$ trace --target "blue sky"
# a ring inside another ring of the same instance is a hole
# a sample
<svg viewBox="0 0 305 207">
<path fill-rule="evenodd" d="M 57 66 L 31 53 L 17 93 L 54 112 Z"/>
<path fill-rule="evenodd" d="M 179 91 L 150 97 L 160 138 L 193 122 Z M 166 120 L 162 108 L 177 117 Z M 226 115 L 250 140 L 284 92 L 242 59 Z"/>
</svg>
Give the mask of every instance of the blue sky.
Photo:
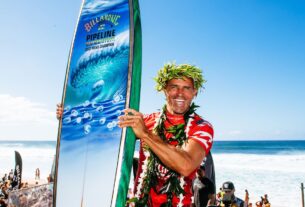
<svg viewBox="0 0 305 207">
<path fill-rule="evenodd" d="M 299 0 L 232 0 L 228 1 L 218 0 L 193 0 L 189 1 L 175 0 L 162 0 L 148 1 L 140 0 L 142 27 L 143 51 L 143 62 L 141 102 L 141 112 L 149 113 L 161 108 L 164 101 L 164 96 L 155 92 L 153 78 L 160 67 L 169 61 L 195 64 L 202 68 L 207 82 L 204 89 L 194 101 L 200 106 L 199 113 L 213 124 L 215 131 L 215 140 L 266 139 L 305 139 L 305 1 Z M 5 1 L 0 5 L 0 46 L 0 72 L 0 140 L 11 139 L 39 139 L 56 140 L 57 128 L 58 124 L 55 118 L 55 106 L 61 99 L 68 54 L 82 0 L 68 1 L 53 0 L 49 1 L 28 0 L 19 2 Z"/>
</svg>

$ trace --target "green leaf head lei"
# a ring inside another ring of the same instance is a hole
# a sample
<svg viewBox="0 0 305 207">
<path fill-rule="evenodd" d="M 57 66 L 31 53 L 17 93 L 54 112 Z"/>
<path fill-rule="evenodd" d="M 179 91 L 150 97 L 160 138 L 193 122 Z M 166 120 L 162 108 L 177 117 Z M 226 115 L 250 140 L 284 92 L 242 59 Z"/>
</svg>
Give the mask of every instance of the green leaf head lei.
<svg viewBox="0 0 305 207">
<path fill-rule="evenodd" d="M 178 65 L 174 63 L 167 63 L 159 70 L 157 75 L 154 79 L 156 82 L 156 90 L 160 92 L 161 91 L 165 89 L 167 82 L 171 80 L 172 79 L 182 79 L 183 77 L 187 77 L 192 79 L 194 84 L 194 89 L 198 90 L 203 87 L 203 85 L 206 81 L 203 76 L 201 69 L 197 67 L 194 65 L 186 64 L 182 64 Z"/>
</svg>

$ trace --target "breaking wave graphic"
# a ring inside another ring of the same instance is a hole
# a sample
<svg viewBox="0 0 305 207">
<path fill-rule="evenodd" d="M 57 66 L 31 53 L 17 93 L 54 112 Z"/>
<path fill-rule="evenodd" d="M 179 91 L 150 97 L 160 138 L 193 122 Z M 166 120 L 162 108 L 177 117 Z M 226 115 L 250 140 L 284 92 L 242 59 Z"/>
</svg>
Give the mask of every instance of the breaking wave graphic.
<svg viewBox="0 0 305 207">
<path fill-rule="evenodd" d="M 116 41 L 113 47 L 108 47 L 100 49 L 94 50 L 90 50 L 84 53 L 80 58 L 77 64 L 76 68 L 73 69 L 71 76 L 69 85 L 75 89 L 83 93 L 87 94 L 87 98 L 91 101 L 94 100 L 97 102 L 111 99 L 114 95 L 121 95 L 125 96 L 126 87 L 127 81 L 127 77 L 129 50 L 129 35 L 128 31 L 122 33 L 116 37 L 120 41 Z"/>
<path fill-rule="evenodd" d="M 120 137 L 121 130 L 117 125 L 118 118 L 125 106 L 126 98 L 128 72 L 129 50 L 129 33 L 126 31 L 118 35 L 113 47 L 109 47 L 86 51 L 78 60 L 76 67 L 72 68 L 67 88 L 69 98 L 65 102 L 65 107 L 63 117 L 63 129 L 62 140 L 78 140 L 90 137 L 91 141 L 98 140 L 102 140 L 106 141 L 115 137 Z"/>
</svg>

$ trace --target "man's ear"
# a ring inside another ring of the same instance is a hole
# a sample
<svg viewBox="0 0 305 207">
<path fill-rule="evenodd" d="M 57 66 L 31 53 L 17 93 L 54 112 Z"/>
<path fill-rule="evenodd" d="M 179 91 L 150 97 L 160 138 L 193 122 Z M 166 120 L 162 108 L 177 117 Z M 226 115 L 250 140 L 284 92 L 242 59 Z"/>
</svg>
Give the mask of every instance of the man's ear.
<svg viewBox="0 0 305 207">
<path fill-rule="evenodd" d="M 195 92 L 194 97 L 197 97 L 198 93 L 198 90 L 196 88 L 194 92 L 194 94 Z"/>
</svg>

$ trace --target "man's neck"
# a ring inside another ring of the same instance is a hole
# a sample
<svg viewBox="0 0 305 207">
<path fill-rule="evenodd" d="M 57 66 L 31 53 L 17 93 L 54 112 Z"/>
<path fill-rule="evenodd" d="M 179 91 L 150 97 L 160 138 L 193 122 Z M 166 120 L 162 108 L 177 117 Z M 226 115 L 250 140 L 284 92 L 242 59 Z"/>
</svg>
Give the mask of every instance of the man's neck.
<svg viewBox="0 0 305 207">
<path fill-rule="evenodd" d="M 191 108 L 189 107 L 185 112 L 181 113 L 178 113 L 172 110 L 169 105 L 166 105 L 166 109 L 167 113 L 170 113 L 171 115 L 180 116 L 184 116 L 184 114 Z"/>
</svg>

